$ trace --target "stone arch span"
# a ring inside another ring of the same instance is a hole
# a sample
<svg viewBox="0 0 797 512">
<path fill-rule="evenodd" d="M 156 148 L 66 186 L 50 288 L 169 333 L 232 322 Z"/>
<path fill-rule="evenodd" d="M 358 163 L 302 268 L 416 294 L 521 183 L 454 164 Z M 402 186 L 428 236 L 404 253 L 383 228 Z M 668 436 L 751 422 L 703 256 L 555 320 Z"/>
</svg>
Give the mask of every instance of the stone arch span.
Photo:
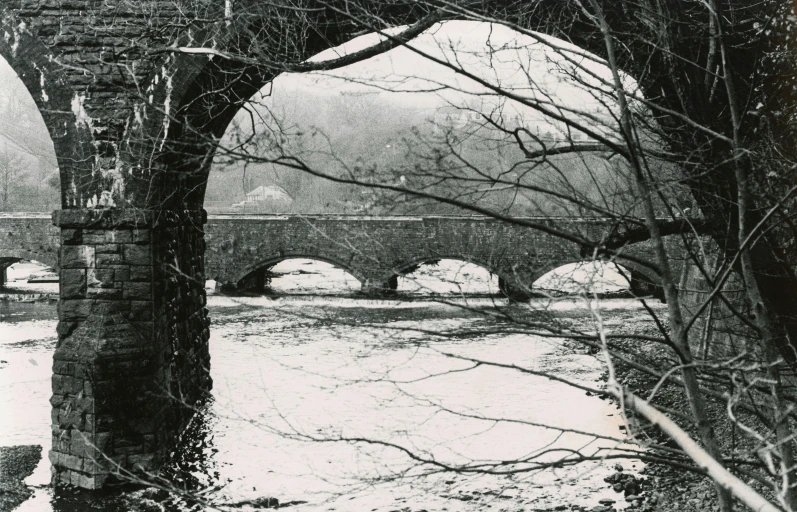
<svg viewBox="0 0 797 512">
<path fill-rule="evenodd" d="M 53 142 L 60 173 L 62 208 L 81 208 L 97 192 L 92 189 L 94 166 L 93 133 L 82 109 L 80 96 L 73 90 L 63 72 L 56 56 L 41 40 L 30 31 L 26 23 L 15 16 L 6 8 L 0 6 L 0 57 L 6 60 L 22 81 L 38 107 Z"/>
<path fill-rule="evenodd" d="M 398 276 L 408 273 L 407 271 L 431 261 L 447 259 L 472 264 L 484 269 L 499 278 L 499 285 L 504 282 L 507 286 L 501 290 L 506 293 L 509 288 L 520 291 L 522 288 L 516 274 L 510 269 L 505 268 L 498 264 L 472 255 L 452 254 L 444 254 L 424 257 L 416 257 L 405 261 L 397 265 L 392 266 L 390 270 L 381 274 L 378 281 L 385 289 L 395 289 L 393 284 Z"/>
<path fill-rule="evenodd" d="M 56 258 L 52 255 L 25 250 L 0 249 L 0 287 L 5 286 L 7 280 L 6 271 L 12 265 L 22 260 L 29 260 L 44 264 L 58 271 Z"/>
<path fill-rule="evenodd" d="M 2 262 L 11 260 L 11 264 L 23 260 L 29 260 L 38 262 L 48 266 L 57 271 L 59 270 L 57 259 L 53 254 L 40 253 L 34 251 L 10 249 L 0 249 L 0 266 Z"/>
<path fill-rule="evenodd" d="M 360 282 L 361 286 L 365 287 L 369 281 L 368 276 L 354 267 L 349 262 L 345 262 L 335 255 L 309 253 L 305 252 L 291 252 L 272 256 L 255 263 L 248 265 L 232 276 L 229 282 L 235 286 L 245 278 L 255 272 L 262 269 L 267 269 L 283 261 L 291 259 L 309 259 L 324 262 L 330 264 L 343 270 L 352 276 Z"/>
<path fill-rule="evenodd" d="M 629 281 L 629 286 L 633 293 L 646 294 L 651 294 L 659 298 L 663 298 L 661 287 L 661 276 L 656 269 L 642 264 L 638 262 L 620 257 L 609 259 L 598 260 L 590 259 L 572 259 L 557 261 L 536 269 L 529 279 L 529 287 L 545 275 L 554 270 L 570 264 L 584 263 L 594 261 L 600 261 L 606 263 L 615 263 L 620 269 L 621 274 Z"/>
</svg>

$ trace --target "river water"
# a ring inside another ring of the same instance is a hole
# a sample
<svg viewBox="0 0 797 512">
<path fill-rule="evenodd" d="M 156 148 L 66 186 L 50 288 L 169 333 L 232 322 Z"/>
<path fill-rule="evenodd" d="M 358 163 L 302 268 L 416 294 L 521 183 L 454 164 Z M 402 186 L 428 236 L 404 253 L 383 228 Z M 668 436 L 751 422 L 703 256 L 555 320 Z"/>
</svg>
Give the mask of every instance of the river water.
<svg viewBox="0 0 797 512">
<path fill-rule="evenodd" d="M 364 511 L 551 510 L 560 505 L 596 506 L 601 498 L 623 499 L 603 482 L 616 460 L 500 476 L 440 472 L 435 466 L 420 465 L 401 450 L 448 465 L 521 459 L 548 461 L 561 457 L 564 449 L 577 449 L 586 454 L 605 453 L 618 443 L 562 429 L 622 439 L 622 422 L 615 405 L 565 384 L 491 365 L 474 366 L 466 358 L 543 370 L 597 388 L 603 371 L 599 359 L 559 339 L 501 332 L 506 321 L 493 313 L 541 308 L 566 309 L 586 307 L 576 299 L 550 303 L 541 298 L 528 305 L 506 306 L 501 299 L 486 297 L 495 279 L 477 270 L 440 266 L 422 271 L 398 299 L 373 301 L 349 293 L 357 284 L 321 265 L 291 261 L 276 270 L 287 274 L 271 283 L 277 294 L 269 297 L 232 297 L 210 294 L 212 397 L 202 406 L 169 468 L 173 480 L 194 489 L 203 503 L 151 489 L 130 489 L 101 496 L 71 495 L 53 491 L 49 484 L 49 465 L 46 456 L 26 481 L 36 492 L 18 511 L 81 510 L 202 510 L 235 505 L 235 510 L 258 509 L 251 504 L 271 496 L 299 511 Z M 50 359 L 55 346 L 56 308 L 50 303 L 0 302 L 0 446 L 36 444 L 50 449 Z M 450 277 L 466 271 L 472 281 L 468 299 Z M 633 300 L 606 301 L 609 307 L 635 309 Z M 309 296 L 311 284 L 322 293 Z"/>
</svg>

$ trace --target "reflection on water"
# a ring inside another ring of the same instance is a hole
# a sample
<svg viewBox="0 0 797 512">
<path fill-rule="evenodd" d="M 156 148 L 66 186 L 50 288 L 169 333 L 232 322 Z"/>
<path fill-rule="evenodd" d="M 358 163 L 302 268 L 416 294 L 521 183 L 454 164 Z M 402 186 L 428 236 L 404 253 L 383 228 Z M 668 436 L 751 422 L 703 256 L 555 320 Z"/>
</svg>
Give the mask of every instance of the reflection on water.
<svg viewBox="0 0 797 512">
<path fill-rule="evenodd" d="M 469 309 L 431 302 L 400 302 L 329 298 L 236 298 L 210 297 L 213 393 L 201 407 L 164 474 L 176 486 L 190 491 L 194 498 L 151 489 L 132 489 L 101 495 L 61 492 L 53 496 L 46 457 L 27 481 L 37 493 L 17 510 L 203 510 L 224 504 L 252 510 L 270 496 L 299 510 L 450 510 L 514 510 L 525 506 L 542 509 L 568 503 L 595 506 L 601 497 L 618 498 L 602 481 L 610 464 L 594 464 L 529 472 L 510 476 L 476 476 L 441 472 L 434 464 L 418 464 L 395 446 L 439 463 L 455 464 L 509 460 L 521 457 L 542 461 L 557 459 L 563 449 L 580 448 L 586 453 L 598 453 L 616 443 L 572 432 L 562 434 L 562 428 L 614 438 L 620 436 L 620 419 L 614 406 L 580 390 L 539 377 L 487 365 L 471 368 L 470 358 L 542 369 L 594 387 L 602 371 L 595 357 L 575 351 L 559 340 L 495 333 L 498 322 L 481 314 L 493 307 L 488 299 Z M 53 305 L 0 303 L 0 444 L 50 444 L 50 359 L 55 343 L 56 311 Z M 377 440 L 380 444 L 357 442 L 353 439 Z"/>
</svg>

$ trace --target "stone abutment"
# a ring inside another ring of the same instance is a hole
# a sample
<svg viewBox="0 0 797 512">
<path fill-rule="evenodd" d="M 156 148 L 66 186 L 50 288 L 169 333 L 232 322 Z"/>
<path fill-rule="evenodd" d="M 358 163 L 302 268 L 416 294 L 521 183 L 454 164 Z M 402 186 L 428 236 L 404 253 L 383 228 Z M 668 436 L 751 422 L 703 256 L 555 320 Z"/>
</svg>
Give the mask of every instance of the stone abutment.
<svg viewBox="0 0 797 512">
<path fill-rule="evenodd" d="M 193 407 L 211 387 L 209 372 L 209 321 L 205 302 L 203 257 L 204 244 L 202 227 L 206 217 L 202 211 L 165 211 L 161 212 L 72 210 L 54 212 L 53 221 L 61 229 L 59 325 L 53 366 L 52 427 L 52 450 L 50 454 L 55 481 L 91 489 L 101 488 L 113 475 L 153 471 L 163 462 L 174 441 L 193 413 Z"/>
</svg>

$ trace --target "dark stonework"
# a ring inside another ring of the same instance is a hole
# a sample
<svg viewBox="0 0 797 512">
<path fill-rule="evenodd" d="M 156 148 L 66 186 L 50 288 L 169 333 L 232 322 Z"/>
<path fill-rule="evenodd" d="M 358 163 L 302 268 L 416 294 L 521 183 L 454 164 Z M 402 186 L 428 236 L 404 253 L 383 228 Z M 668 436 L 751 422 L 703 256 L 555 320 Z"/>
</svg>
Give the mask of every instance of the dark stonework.
<svg viewBox="0 0 797 512">
<path fill-rule="evenodd" d="M 120 472 L 140 472 L 156 470 L 192 414 L 191 406 L 210 389 L 208 341 L 209 336 L 202 263 L 204 212 L 124 212 L 60 211 L 53 214 L 53 222 L 63 229 L 62 246 L 61 299 L 59 303 L 59 339 L 54 357 L 52 409 L 53 443 L 50 455 L 55 481 L 95 489 Z"/>
</svg>

